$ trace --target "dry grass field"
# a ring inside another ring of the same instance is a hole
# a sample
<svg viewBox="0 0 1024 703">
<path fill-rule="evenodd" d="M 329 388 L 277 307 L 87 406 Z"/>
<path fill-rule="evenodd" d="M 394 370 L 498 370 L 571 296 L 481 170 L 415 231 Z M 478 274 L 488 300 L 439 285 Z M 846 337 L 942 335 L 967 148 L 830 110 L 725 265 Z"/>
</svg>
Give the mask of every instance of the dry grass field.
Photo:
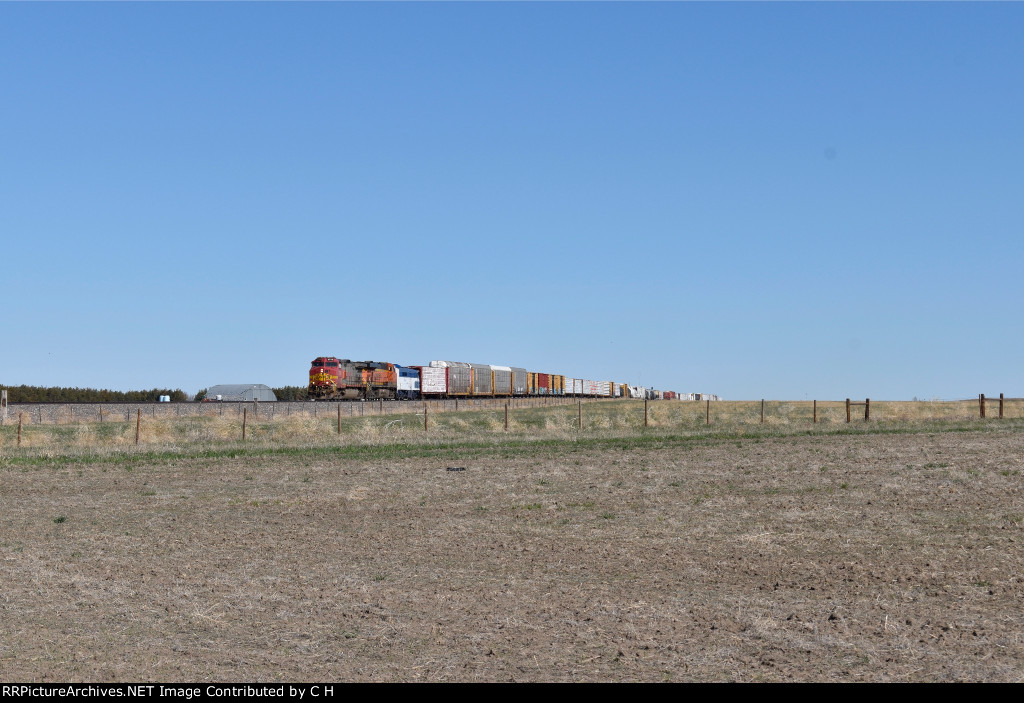
<svg viewBox="0 0 1024 703">
<path fill-rule="evenodd" d="M 139 448 L 134 445 L 134 422 L 24 427 L 21 447 L 10 424 L 0 428 L 0 679 L 7 681 L 278 681 L 1020 681 L 1024 673 L 1024 420 L 1017 406 L 1002 420 L 977 420 L 977 404 L 872 404 L 872 421 L 846 424 L 843 404 L 819 405 L 819 424 L 810 423 L 810 403 L 776 404 L 761 425 L 758 404 L 712 403 L 710 426 L 701 403 L 651 403 L 648 429 L 643 427 L 643 402 L 584 404 L 584 429 L 579 430 L 575 406 L 517 410 L 506 434 L 501 410 L 438 414 L 424 433 L 421 416 L 377 417 L 337 421 L 296 417 L 251 425 L 244 444 L 234 420 L 214 417 L 145 422 Z"/>
</svg>

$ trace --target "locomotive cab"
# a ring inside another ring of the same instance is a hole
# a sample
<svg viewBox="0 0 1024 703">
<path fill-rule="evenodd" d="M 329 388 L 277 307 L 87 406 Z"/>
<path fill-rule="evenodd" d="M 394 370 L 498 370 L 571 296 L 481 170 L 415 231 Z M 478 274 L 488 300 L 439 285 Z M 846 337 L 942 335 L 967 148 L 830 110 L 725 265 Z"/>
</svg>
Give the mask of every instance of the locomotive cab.
<svg viewBox="0 0 1024 703">
<path fill-rule="evenodd" d="M 318 357 L 312 361 L 309 376 L 308 394 L 312 398 L 328 398 L 336 395 L 339 378 L 341 374 L 340 367 L 341 361 L 334 357 Z"/>
</svg>

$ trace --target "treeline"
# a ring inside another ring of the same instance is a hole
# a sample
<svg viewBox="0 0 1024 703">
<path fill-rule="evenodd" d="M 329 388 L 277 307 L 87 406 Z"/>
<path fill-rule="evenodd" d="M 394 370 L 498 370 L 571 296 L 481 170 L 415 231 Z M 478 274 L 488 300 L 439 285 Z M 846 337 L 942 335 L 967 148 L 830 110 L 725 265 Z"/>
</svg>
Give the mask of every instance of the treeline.
<svg viewBox="0 0 1024 703">
<path fill-rule="evenodd" d="M 0 385 L 0 389 L 7 389 L 8 403 L 61 402 L 157 402 L 161 396 L 170 396 L 171 402 L 186 402 L 188 397 L 181 389 L 158 389 L 135 391 L 115 391 L 103 389 L 52 387 L 40 387 L 23 385 L 8 387 Z"/>
<path fill-rule="evenodd" d="M 308 388 L 303 386 L 285 386 L 287 387 L 275 388 L 272 389 L 278 401 L 303 401 L 308 400 Z"/>
</svg>

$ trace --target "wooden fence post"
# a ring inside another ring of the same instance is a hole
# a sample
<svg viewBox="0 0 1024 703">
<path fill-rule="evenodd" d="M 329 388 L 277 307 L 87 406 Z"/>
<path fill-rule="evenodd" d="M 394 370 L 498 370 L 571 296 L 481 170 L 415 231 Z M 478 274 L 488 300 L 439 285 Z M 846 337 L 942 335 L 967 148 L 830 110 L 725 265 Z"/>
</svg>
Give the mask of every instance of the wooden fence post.
<svg viewBox="0 0 1024 703">
<path fill-rule="evenodd" d="M 1004 394 L 1000 392 L 999 407 L 999 419 L 1003 419 L 1004 415 Z"/>
<path fill-rule="evenodd" d="M 580 399 L 578 402 L 578 429 L 582 430 L 582 402 Z"/>
<path fill-rule="evenodd" d="M 428 423 L 429 409 L 428 404 L 424 401 L 424 430 L 427 431 L 428 429 Z"/>
<path fill-rule="evenodd" d="M 980 418 L 983 419 L 985 418 L 985 398 L 984 394 L 979 394 L 979 398 Z"/>
<path fill-rule="evenodd" d="M 846 400 L 846 423 L 850 423 L 851 418 L 850 405 L 850 400 L 848 397 Z"/>
<path fill-rule="evenodd" d="M 865 415 L 864 417 L 865 421 L 869 421 L 870 409 L 870 399 L 866 397 L 865 406 Z"/>
<path fill-rule="evenodd" d="M 17 440 L 17 445 L 19 446 L 21 445 L 22 425 L 22 414 L 20 411 L 19 414 L 18 433 Z"/>
<path fill-rule="evenodd" d="M 710 399 L 707 400 L 706 420 L 706 424 L 710 426 Z"/>
<path fill-rule="evenodd" d="M 139 444 L 141 423 L 141 408 L 137 408 L 137 422 L 135 436 L 135 444 L 137 445 Z"/>
<path fill-rule="evenodd" d="M 644 411 L 645 409 L 644 416 L 644 426 L 648 428 L 648 399 L 645 398 Z"/>
<path fill-rule="evenodd" d="M 764 399 L 762 399 L 761 404 L 761 417 L 760 421 L 762 425 L 764 422 L 764 409 L 765 403 Z"/>
<path fill-rule="evenodd" d="M 341 408 L 340 403 L 337 407 L 337 434 L 341 435 Z"/>
<path fill-rule="evenodd" d="M 505 431 L 508 431 L 509 427 L 509 404 L 506 400 L 505 407 Z"/>
<path fill-rule="evenodd" d="M 243 442 L 246 438 L 247 414 L 247 408 L 243 410 L 243 419 L 242 432 L 242 436 Z"/>
<path fill-rule="evenodd" d="M 816 402 L 816 398 L 813 402 L 813 423 L 817 423 L 817 415 Z"/>
</svg>

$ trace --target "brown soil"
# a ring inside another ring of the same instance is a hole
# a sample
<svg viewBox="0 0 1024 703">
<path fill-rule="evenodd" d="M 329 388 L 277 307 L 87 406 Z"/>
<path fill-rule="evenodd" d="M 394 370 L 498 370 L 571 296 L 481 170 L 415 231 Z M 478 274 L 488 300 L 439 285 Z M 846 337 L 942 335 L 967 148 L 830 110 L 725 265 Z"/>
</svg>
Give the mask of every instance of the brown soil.
<svg viewBox="0 0 1024 703">
<path fill-rule="evenodd" d="M 0 465 L 0 672 L 2 680 L 253 680 L 673 680 L 961 680 L 1016 681 L 1024 677 L 1024 435 L 1015 430 L 947 433 L 681 441 L 635 448 L 614 443 L 467 450 L 458 458 L 426 450 L 424 457 L 353 459 L 330 453 L 78 463 Z"/>
</svg>

